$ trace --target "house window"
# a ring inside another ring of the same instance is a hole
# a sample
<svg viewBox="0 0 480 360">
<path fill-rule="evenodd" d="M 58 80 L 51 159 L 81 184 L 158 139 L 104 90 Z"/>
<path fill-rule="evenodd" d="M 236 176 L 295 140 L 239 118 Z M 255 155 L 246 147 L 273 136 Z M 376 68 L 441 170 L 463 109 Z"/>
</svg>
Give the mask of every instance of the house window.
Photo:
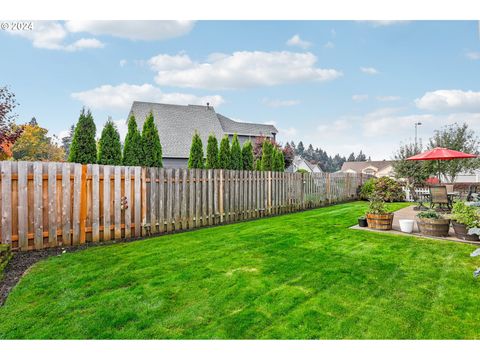
<svg viewBox="0 0 480 360">
<path fill-rule="evenodd" d="M 372 169 L 365 169 L 364 172 L 365 174 L 370 175 L 374 175 L 375 173 L 376 172 Z"/>
</svg>

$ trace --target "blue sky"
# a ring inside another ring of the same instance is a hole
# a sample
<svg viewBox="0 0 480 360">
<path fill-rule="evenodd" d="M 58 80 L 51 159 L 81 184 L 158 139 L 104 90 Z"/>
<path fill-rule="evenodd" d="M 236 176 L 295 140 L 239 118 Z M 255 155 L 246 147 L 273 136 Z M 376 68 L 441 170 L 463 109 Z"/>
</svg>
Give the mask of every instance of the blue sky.
<svg viewBox="0 0 480 360">
<path fill-rule="evenodd" d="M 76 121 L 82 105 L 91 108 L 99 131 L 110 115 L 122 131 L 132 100 L 141 100 L 184 104 L 213 102 L 217 111 L 235 120 L 275 124 L 279 130 L 279 141 L 293 140 L 323 148 L 332 154 L 348 155 L 361 149 L 374 159 L 388 159 L 399 144 L 413 138 L 415 122 L 420 121 L 419 135 L 425 142 L 436 128 L 455 122 L 468 122 L 480 135 L 480 42 L 478 21 L 413 21 L 405 22 L 309 21 L 218 21 L 177 22 L 54 21 L 34 23 L 34 31 L 0 31 L 0 45 L 8 55 L 0 57 L 1 85 L 6 84 L 17 94 L 19 123 L 27 121 L 33 116 L 53 134 L 61 134 Z"/>
</svg>

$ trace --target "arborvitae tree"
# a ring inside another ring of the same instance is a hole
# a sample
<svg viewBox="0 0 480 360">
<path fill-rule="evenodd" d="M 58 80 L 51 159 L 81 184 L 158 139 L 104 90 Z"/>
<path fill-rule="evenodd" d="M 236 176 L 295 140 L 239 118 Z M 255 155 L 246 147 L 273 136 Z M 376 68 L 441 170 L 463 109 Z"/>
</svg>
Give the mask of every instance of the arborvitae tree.
<svg viewBox="0 0 480 360">
<path fill-rule="evenodd" d="M 98 146 L 98 164 L 109 165 L 121 165 L 122 161 L 122 154 L 121 147 L 120 136 L 116 127 L 114 123 L 109 119 L 105 125 L 102 131 Z"/>
<path fill-rule="evenodd" d="M 243 170 L 252 170 L 254 169 L 254 165 L 253 146 L 251 142 L 252 141 L 247 141 L 243 144 L 242 151 Z"/>
<path fill-rule="evenodd" d="M 197 131 L 195 133 L 192 139 L 192 142 L 190 150 L 190 154 L 188 162 L 188 168 L 193 169 L 202 169 L 205 167 L 204 160 L 203 146 L 202 141 Z"/>
<path fill-rule="evenodd" d="M 273 159 L 272 170 L 274 171 L 283 172 L 285 168 L 284 157 L 283 153 L 282 151 L 278 149 L 274 149 L 273 154 Z"/>
<path fill-rule="evenodd" d="M 219 167 L 219 157 L 218 142 L 215 136 L 216 135 L 210 134 L 208 139 L 207 146 L 206 166 L 204 166 L 208 169 L 218 169 Z"/>
<path fill-rule="evenodd" d="M 261 159 L 259 159 L 255 161 L 255 169 L 256 171 L 260 171 L 262 170 L 261 165 Z"/>
<path fill-rule="evenodd" d="M 242 153 L 240 145 L 237 134 L 234 134 L 233 138 L 230 152 L 231 156 L 231 169 L 236 170 L 242 170 L 243 166 L 242 155 Z"/>
<path fill-rule="evenodd" d="M 96 132 L 96 127 L 90 110 L 86 111 L 82 108 L 79 119 L 76 126 L 72 142 L 70 148 L 70 153 L 68 158 L 68 162 L 72 162 L 84 164 L 92 164 L 96 163 L 97 157 L 97 150 L 95 138 Z"/>
<path fill-rule="evenodd" d="M 126 166 L 142 166 L 142 152 L 141 135 L 138 129 L 135 117 L 132 115 L 129 120 L 128 125 L 128 130 L 127 134 L 125 138 L 122 163 Z"/>
<path fill-rule="evenodd" d="M 162 158 L 162 149 L 159 137 L 158 130 L 155 124 L 153 115 L 151 112 L 147 117 L 143 126 L 141 140 L 142 150 L 141 155 L 142 159 L 141 164 L 147 167 L 163 167 Z"/>
<path fill-rule="evenodd" d="M 271 141 L 267 139 L 266 139 L 263 144 L 262 148 L 261 169 L 264 171 L 271 171 L 272 169 L 273 161 L 273 157 L 274 147 Z"/>
<path fill-rule="evenodd" d="M 228 135 L 225 135 L 222 139 L 220 144 L 219 159 L 219 168 L 222 169 L 229 169 L 232 167 L 231 166 L 230 145 Z"/>
</svg>

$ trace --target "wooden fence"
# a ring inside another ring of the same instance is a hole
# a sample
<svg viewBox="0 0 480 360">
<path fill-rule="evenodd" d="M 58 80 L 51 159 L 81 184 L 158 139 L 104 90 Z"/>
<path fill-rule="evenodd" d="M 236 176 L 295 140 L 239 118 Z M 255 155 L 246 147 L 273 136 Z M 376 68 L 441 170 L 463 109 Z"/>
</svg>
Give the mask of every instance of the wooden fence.
<svg viewBox="0 0 480 360">
<path fill-rule="evenodd" d="M 149 168 L 45 162 L 15 162 L 5 161 L 0 163 L 1 243 L 11 244 L 13 249 L 28 250 L 59 246 L 66 246 L 124 238 L 139 237 L 238 221 L 291 212 L 356 198 L 356 190 L 363 180 L 361 175 L 347 174 L 307 174 L 247 171 Z"/>
</svg>

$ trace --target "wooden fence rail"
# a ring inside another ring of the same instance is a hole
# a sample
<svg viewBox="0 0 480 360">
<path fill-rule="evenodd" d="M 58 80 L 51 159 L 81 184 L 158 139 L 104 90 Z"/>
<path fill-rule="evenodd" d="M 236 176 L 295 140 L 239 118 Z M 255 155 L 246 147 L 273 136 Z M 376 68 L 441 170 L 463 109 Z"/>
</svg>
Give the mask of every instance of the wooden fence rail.
<svg viewBox="0 0 480 360">
<path fill-rule="evenodd" d="M 339 173 L 331 174 L 313 174 L 220 170 L 150 168 L 46 162 L 15 162 L 5 161 L 0 163 L 0 206 L 1 210 L 0 243 L 11 244 L 13 249 L 26 250 L 41 249 L 47 247 L 64 246 L 165 233 L 286 213 L 354 199 L 358 187 L 364 180 L 361 175 Z"/>
</svg>

